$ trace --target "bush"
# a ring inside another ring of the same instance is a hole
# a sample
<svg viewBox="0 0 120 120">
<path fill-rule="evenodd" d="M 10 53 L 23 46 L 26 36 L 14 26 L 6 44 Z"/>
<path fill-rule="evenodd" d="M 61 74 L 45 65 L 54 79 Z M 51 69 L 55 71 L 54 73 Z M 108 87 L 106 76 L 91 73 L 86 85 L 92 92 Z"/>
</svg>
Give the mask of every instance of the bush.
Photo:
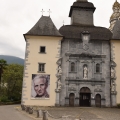
<svg viewBox="0 0 120 120">
<path fill-rule="evenodd" d="M 1 100 L 0 101 L 3 102 L 8 102 L 9 101 L 7 96 L 3 96 L 0 98 Z"/>
<path fill-rule="evenodd" d="M 120 103 L 116 105 L 118 106 L 116 107 L 120 108 Z"/>
</svg>

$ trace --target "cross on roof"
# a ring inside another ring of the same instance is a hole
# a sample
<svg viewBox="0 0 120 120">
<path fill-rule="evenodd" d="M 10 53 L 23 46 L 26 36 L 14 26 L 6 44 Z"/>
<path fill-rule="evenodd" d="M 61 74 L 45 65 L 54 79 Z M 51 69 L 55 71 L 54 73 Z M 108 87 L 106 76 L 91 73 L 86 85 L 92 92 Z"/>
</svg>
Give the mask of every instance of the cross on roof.
<svg viewBox="0 0 120 120">
<path fill-rule="evenodd" d="M 42 16 L 44 12 L 46 12 L 42 9 L 41 13 L 42 11 Z"/>
<path fill-rule="evenodd" d="M 49 8 L 48 14 L 49 12 L 49 17 L 51 12 L 52 13 Z"/>
<path fill-rule="evenodd" d="M 65 23 L 63 19 L 63 25 L 64 27 L 64 23 Z"/>
</svg>

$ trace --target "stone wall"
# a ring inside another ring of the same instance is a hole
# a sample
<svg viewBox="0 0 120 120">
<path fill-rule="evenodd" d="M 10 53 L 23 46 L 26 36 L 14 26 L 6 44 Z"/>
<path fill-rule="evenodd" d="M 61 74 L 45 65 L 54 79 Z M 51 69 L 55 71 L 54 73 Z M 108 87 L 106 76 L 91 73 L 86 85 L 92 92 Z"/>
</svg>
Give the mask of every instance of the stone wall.
<svg viewBox="0 0 120 120">
<path fill-rule="evenodd" d="M 64 106 L 65 104 L 69 105 L 69 95 L 70 93 L 74 93 L 75 95 L 75 105 L 78 106 L 79 106 L 79 97 L 80 89 L 84 87 L 88 87 L 91 91 L 91 105 L 94 106 L 95 106 L 95 98 L 96 94 L 100 94 L 101 96 L 101 105 L 104 106 L 109 107 L 110 105 L 110 49 L 109 42 L 107 41 L 97 41 L 90 40 L 90 42 L 88 44 L 87 49 L 83 49 L 83 44 L 82 40 L 76 39 L 64 39 L 62 43 L 62 68 L 63 72 L 62 79 L 62 90 L 60 94 L 60 105 Z M 88 79 L 83 79 L 83 67 L 85 63 L 88 67 Z M 75 71 L 73 72 L 70 71 L 70 66 L 73 61 L 75 64 Z M 100 72 L 98 73 L 96 73 L 96 64 L 99 63 L 100 65 Z M 71 86 L 73 86 L 73 90 L 69 88 L 71 88 Z"/>
</svg>

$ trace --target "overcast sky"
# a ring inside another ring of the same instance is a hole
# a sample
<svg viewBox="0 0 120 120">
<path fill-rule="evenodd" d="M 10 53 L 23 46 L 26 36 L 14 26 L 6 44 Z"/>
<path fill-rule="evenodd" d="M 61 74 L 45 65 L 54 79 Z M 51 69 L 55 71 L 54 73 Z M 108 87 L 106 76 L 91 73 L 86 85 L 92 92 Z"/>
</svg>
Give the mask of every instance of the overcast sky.
<svg viewBox="0 0 120 120">
<path fill-rule="evenodd" d="M 9 55 L 16 56 L 22 58 L 24 58 L 25 54 L 25 41 L 23 35 L 25 33 L 29 31 L 42 15 L 41 10 L 44 9 L 44 11 L 45 11 L 43 15 L 47 16 L 49 15 L 47 11 L 50 9 L 52 11 L 51 16 L 52 19 L 54 23 L 58 29 L 63 25 L 63 20 L 65 21 L 65 25 L 68 24 L 70 24 L 70 18 L 68 17 L 69 13 L 70 7 L 73 3 L 73 2 L 77 0 L 0 0 L 0 9 L 1 7 L 0 14 L 0 54 L 5 55 Z M 109 27 L 109 19 L 112 13 L 113 13 L 112 8 L 112 6 L 115 1 L 116 0 L 87 0 L 95 5 L 96 9 L 95 13 L 94 14 L 94 24 L 97 26 Z M 120 0 L 117 1 L 120 2 Z"/>
</svg>

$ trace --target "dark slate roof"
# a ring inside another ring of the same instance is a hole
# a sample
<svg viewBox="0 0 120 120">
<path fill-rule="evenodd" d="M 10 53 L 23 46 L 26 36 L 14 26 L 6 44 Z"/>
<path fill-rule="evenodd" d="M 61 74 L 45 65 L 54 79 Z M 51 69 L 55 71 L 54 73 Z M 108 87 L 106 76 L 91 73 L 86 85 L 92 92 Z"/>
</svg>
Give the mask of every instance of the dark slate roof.
<svg viewBox="0 0 120 120">
<path fill-rule="evenodd" d="M 42 16 L 38 21 L 31 29 L 32 30 L 30 30 L 24 35 L 29 35 L 44 36 L 62 36 L 57 29 L 52 21 L 52 19 L 48 16 Z"/>
<path fill-rule="evenodd" d="M 74 9 L 79 9 L 92 10 L 94 12 L 96 8 L 94 7 L 93 3 L 89 2 L 79 1 L 76 2 L 75 1 L 71 7 L 69 15 L 70 18 L 71 16 L 73 8 Z"/>
<path fill-rule="evenodd" d="M 118 20 L 118 22 L 117 20 L 113 29 L 113 35 L 112 39 L 120 40 L 120 20 Z"/>
<path fill-rule="evenodd" d="M 74 39 L 81 39 L 81 33 L 84 31 L 88 31 L 90 33 L 91 37 L 91 39 L 96 40 L 110 40 L 112 38 L 112 34 L 110 30 L 106 28 L 100 27 L 91 26 L 87 26 L 73 25 L 65 25 L 67 26 L 62 26 L 59 30 L 59 31 L 65 38 Z"/>
</svg>

